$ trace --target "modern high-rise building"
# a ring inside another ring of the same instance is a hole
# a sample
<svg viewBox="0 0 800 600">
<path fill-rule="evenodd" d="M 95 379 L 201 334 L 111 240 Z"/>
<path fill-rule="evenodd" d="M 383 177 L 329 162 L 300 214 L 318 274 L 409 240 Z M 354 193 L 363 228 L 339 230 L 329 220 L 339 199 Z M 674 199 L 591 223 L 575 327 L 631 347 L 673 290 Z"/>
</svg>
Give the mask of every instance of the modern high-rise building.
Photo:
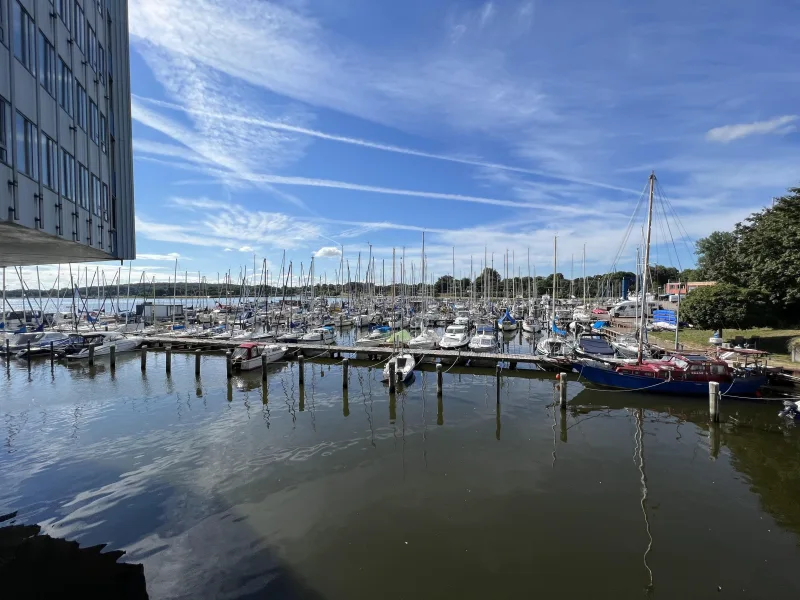
<svg viewBox="0 0 800 600">
<path fill-rule="evenodd" d="M 40 264 L 135 258 L 134 212 L 127 0 L 0 0 L 0 266 Z"/>
</svg>

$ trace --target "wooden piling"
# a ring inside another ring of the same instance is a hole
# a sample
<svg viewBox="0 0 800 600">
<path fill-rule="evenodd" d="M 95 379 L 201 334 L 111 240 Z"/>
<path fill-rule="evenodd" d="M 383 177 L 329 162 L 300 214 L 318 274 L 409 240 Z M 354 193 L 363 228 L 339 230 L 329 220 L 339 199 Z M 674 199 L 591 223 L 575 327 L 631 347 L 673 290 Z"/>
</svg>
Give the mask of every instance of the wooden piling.
<svg viewBox="0 0 800 600">
<path fill-rule="evenodd" d="M 171 368 L 172 350 L 171 346 L 170 346 L 165 349 L 165 366 L 166 372 L 167 374 L 171 373 Z"/>
<path fill-rule="evenodd" d="M 261 354 L 261 371 L 262 371 L 261 375 L 262 381 L 266 382 L 267 380 L 268 369 L 267 354 Z"/>
<path fill-rule="evenodd" d="M 713 422 L 720 422 L 720 406 L 721 398 L 719 386 L 719 382 L 715 382 L 709 382 L 709 419 Z"/>
<path fill-rule="evenodd" d="M 227 379 L 232 379 L 232 354 L 231 350 L 227 350 L 225 354 L 226 364 L 226 375 Z"/>
<path fill-rule="evenodd" d="M 197 349 L 196 351 L 195 349 L 195 375 L 196 377 L 200 377 L 201 371 L 201 350 Z"/>
<path fill-rule="evenodd" d="M 496 367 L 496 401 L 499 405 L 500 402 L 501 388 L 501 368 L 499 364 Z"/>
<path fill-rule="evenodd" d="M 147 348 L 143 346 L 141 349 L 141 370 L 144 371 L 146 370 L 146 366 Z"/>
<path fill-rule="evenodd" d="M 88 362 L 89 366 L 94 366 L 95 345 L 90 345 L 89 348 Z"/>
<path fill-rule="evenodd" d="M 302 354 L 298 356 L 299 378 L 299 383 L 300 385 L 304 385 L 304 358 Z"/>
<path fill-rule="evenodd" d="M 342 385 L 343 389 L 348 389 L 349 365 L 349 361 L 346 357 L 342 362 Z"/>
<path fill-rule="evenodd" d="M 559 404 L 561 409 L 566 411 L 567 403 L 567 374 L 563 372 L 559 374 Z"/>
<path fill-rule="evenodd" d="M 8 339 L 5 339 L 5 355 L 7 364 L 10 360 L 10 343 Z"/>
<path fill-rule="evenodd" d="M 54 348 L 54 343 L 50 341 L 50 360 L 51 368 L 55 367 L 54 366 L 55 353 Z"/>
<path fill-rule="evenodd" d="M 389 393 L 394 394 L 395 392 L 396 378 L 395 374 L 396 370 L 396 365 L 395 361 L 389 361 Z"/>
<path fill-rule="evenodd" d="M 110 350 L 110 368 L 112 371 L 115 370 L 116 366 L 116 347 L 111 345 Z"/>
<path fill-rule="evenodd" d="M 27 365 L 30 370 L 31 364 L 31 344 L 29 339 L 27 342 L 27 351 L 26 353 Z"/>
<path fill-rule="evenodd" d="M 436 376 L 437 380 L 436 389 L 438 396 L 442 396 L 443 392 L 443 368 L 441 363 L 436 363 Z"/>
</svg>

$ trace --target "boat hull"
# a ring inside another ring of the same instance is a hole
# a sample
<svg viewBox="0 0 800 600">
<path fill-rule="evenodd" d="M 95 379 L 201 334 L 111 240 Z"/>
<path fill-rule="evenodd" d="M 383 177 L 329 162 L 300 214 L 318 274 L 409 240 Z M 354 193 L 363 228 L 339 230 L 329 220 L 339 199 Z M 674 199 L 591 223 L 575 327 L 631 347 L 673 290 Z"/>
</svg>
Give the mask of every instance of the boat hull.
<svg viewBox="0 0 800 600">
<path fill-rule="evenodd" d="M 709 392 L 709 386 L 707 381 L 661 380 L 643 376 L 622 374 L 610 369 L 605 369 L 579 363 L 573 367 L 579 373 L 579 377 L 597 385 L 624 390 L 673 395 L 707 396 Z M 721 395 L 742 396 L 755 396 L 766 381 L 766 377 L 758 376 L 734 379 L 731 383 L 725 382 L 720 382 L 720 391 Z"/>
</svg>

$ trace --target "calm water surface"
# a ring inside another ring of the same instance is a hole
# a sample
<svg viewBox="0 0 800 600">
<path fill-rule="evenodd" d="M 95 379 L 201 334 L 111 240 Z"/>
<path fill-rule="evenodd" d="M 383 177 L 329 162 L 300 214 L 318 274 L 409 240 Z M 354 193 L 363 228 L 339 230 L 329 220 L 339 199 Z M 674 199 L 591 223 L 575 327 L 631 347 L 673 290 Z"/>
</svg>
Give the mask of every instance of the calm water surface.
<svg viewBox="0 0 800 600">
<path fill-rule="evenodd" d="M 235 378 L 228 386 L 221 357 L 204 356 L 201 380 L 194 379 L 192 356 L 174 355 L 172 376 L 165 375 L 163 354 L 154 353 L 143 376 L 137 355 L 120 356 L 115 374 L 105 365 L 50 365 L 46 362 L 2 364 L 0 411 L 2 427 L 0 514 L 16 510 L 22 522 L 40 523 L 49 534 L 126 551 L 128 561 L 143 563 L 151 598 L 529 598 L 552 593 L 564 598 L 800 598 L 800 433 L 778 421 L 776 405 L 725 402 L 726 423 L 708 429 L 703 402 L 593 391 L 570 381 L 568 411 L 553 410 L 554 382 L 543 374 L 503 378 L 498 408 L 493 373 L 447 372 L 443 400 L 436 400 L 434 372 L 417 372 L 412 383 L 390 398 L 378 370 L 351 366 L 349 391 L 343 396 L 339 364 L 307 364 L 304 388 L 297 386 L 297 364 L 273 365 L 265 389 L 258 373 Z"/>
</svg>

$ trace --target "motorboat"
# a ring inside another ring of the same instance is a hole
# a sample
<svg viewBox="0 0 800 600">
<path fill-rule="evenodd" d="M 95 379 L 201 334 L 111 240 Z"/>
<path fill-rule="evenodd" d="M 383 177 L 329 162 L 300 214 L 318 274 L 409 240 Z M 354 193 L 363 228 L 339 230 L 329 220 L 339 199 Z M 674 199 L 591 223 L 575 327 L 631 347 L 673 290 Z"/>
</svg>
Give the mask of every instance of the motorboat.
<svg viewBox="0 0 800 600">
<path fill-rule="evenodd" d="M 271 363 L 279 360 L 283 358 L 288 348 L 279 344 L 272 344 L 264 345 L 253 342 L 245 342 L 238 347 L 233 353 L 231 360 L 233 368 L 240 371 L 247 371 L 256 369 L 261 367 L 264 355 L 266 357 L 266 362 Z"/>
<path fill-rule="evenodd" d="M 372 329 L 368 335 L 357 340 L 356 339 L 355 345 L 361 347 L 371 347 L 383 345 L 392 334 L 392 329 L 387 326 L 379 326 Z"/>
<path fill-rule="evenodd" d="M 541 329 L 540 321 L 537 320 L 533 314 L 529 313 L 522 321 L 522 327 L 523 331 L 530 333 L 534 333 L 540 329 Z"/>
<path fill-rule="evenodd" d="M 335 332 L 332 326 L 325 326 L 323 327 L 317 327 L 302 336 L 299 341 L 302 342 L 332 343 L 335 341 Z"/>
<path fill-rule="evenodd" d="M 436 331 L 432 329 L 423 329 L 419 335 L 409 340 L 408 345 L 409 349 L 433 349 L 437 347 L 441 338 Z"/>
<path fill-rule="evenodd" d="M 707 396 L 709 392 L 709 382 L 718 382 L 721 395 L 735 396 L 755 396 L 767 380 L 763 374 L 738 374 L 723 360 L 705 355 L 673 354 L 663 360 L 649 360 L 636 364 L 627 364 L 608 369 L 586 364 L 578 367 L 580 376 L 590 382 L 606 387 L 635 391 L 681 395 Z"/>
<path fill-rule="evenodd" d="M 477 326 L 476 333 L 470 340 L 468 346 L 470 351 L 487 353 L 495 351 L 497 348 L 497 338 L 495 329 L 490 326 Z"/>
<path fill-rule="evenodd" d="M 35 338 L 26 340 L 22 349 L 15 352 L 16 358 L 27 358 L 29 354 L 28 345 L 30 343 L 30 356 L 34 356 L 49 353 L 52 345 L 54 351 L 69 342 L 69 337 L 66 333 L 57 331 L 50 332 L 38 332 L 34 334 L 20 334 L 23 335 L 33 335 Z M 12 347 L 17 347 L 10 344 L 9 351 L 13 353 Z"/>
<path fill-rule="evenodd" d="M 543 338 L 537 343 L 536 352 L 538 355 L 551 357 L 558 356 L 572 356 L 576 346 L 574 341 L 558 335 L 551 335 L 551 336 Z"/>
<path fill-rule="evenodd" d="M 415 360 L 412 354 L 403 352 L 391 356 L 384 367 L 383 374 L 383 381 L 389 381 L 391 365 L 393 364 L 395 368 L 395 373 L 396 381 L 401 382 L 407 382 L 413 374 L 415 364 Z"/>
<path fill-rule="evenodd" d="M 469 345 L 470 340 L 470 336 L 465 326 L 453 324 L 447 327 L 444 334 L 439 343 L 440 348 L 445 349 L 462 349 Z"/>
<path fill-rule="evenodd" d="M 69 336 L 62 332 L 54 332 L 34 331 L 12 334 L 8 342 L 8 348 L 4 343 L 0 348 L 0 353 L 5 353 L 7 349 L 10 354 L 16 354 L 21 351 L 27 350 L 29 343 L 32 349 L 44 341 L 49 346 L 50 341 L 56 342 L 60 342 Z"/>
<path fill-rule="evenodd" d="M 127 337 L 121 334 L 114 332 L 101 332 L 94 335 L 88 346 L 85 347 L 76 352 L 72 353 L 67 352 L 65 357 L 69 360 L 80 360 L 88 358 L 90 354 L 90 346 L 94 346 L 94 356 L 98 357 L 110 354 L 112 347 L 115 348 L 115 352 L 118 353 L 134 350 L 140 346 L 144 340 L 140 337 Z"/>
</svg>

